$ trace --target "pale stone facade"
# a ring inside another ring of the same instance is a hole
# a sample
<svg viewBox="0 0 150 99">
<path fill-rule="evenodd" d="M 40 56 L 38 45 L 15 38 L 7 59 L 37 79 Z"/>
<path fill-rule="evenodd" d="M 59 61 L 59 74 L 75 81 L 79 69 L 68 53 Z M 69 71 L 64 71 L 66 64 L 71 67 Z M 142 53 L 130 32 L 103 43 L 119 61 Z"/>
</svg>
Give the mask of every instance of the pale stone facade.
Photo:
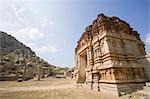
<svg viewBox="0 0 150 99">
<path fill-rule="evenodd" d="M 150 56 L 149 55 L 145 55 L 145 56 L 140 58 L 139 61 L 139 62 L 143 64 L 144 68 L 144 72 L 146 80 L 146 81 L 150 82 Z"/>
<path fill-rule="evenodd" d="M 143 65 L 139 60 L 139 58 L 143 57 L 146 55 L 144 47 L 144 43 L 141 40 L 138 33 L 131 28 L 129 24 L 122 20 L 116 17 L 108 17 L 103 14 L 99 14 L 101 15 L 98 15 L 97 19 L 93 21 L 92 25 L 88 26 L 85 31 L 82 35 L 78 42 L 77 46 L 75 50 L 75 54 L 76 66 L 73 75 L 75 80 L 76 78 L 78 84 L 79 83 L 84 83 L 92 89 L 100 91 L 105 91 L 110 92 L 114 95 L 120 95 L 124 92 L 126 94 L 139 89 L 142 89 L 145 83 L 144 71 L 144 67 Z"/>
</svg>

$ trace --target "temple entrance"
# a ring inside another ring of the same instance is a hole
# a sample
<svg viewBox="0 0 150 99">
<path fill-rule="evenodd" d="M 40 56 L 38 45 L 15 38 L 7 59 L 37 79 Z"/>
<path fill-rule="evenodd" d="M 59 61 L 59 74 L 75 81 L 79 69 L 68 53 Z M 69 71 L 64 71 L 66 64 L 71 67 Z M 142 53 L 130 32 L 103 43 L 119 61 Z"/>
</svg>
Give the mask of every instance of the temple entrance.
<svg viewBox="0 0 150 99">
<path fill-rule="evenodd" d="M 85 68 L 87 68 L 87 53 L 85 52 L 81 55 L 80 56 L 80 68 L 79 73 L 80 71 L 79 76 L 79 83 L 84 83 L 86 79 L 86 73 Z"/>
</svg>

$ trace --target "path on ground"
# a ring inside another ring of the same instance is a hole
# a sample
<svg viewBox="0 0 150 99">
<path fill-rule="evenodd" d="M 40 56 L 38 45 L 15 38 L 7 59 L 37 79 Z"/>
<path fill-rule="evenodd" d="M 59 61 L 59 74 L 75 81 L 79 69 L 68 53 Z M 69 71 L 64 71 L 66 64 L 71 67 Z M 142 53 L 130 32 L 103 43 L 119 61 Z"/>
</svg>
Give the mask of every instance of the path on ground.
<svg viewBox="0 0 150 99">
<path fill-rule="evenodd" d="M 47 86 L 30 86 L 16 87 L 2 88 L 0 88 L 0 91 L 3 92 L 9 92 L 22 91 L 31 91 L 44 90 L 49 90 L 60 89 L 64 89 L 75 88 L 76 86 L 72 84 L 63 84 L 65 85 L 61 85 Z"/>
<path fill-rule="evenodd" d="M 62 79 L 50 78 L 46 78 L 46 79 L 39 81 L 32 80 L 28 81 L 20 82 L 10 81 L 0 82 L 0 98 L 3 99 L 10 99 L 10 97 L 14 99 L 26 99 L 25 96 L 30 98 L 37 99 L 43 99 L 44 96 L 45 98 L 46 99 L 50 99 L 47 97 L 52 97 L 52 99 L 100 99 L 127 99 L 128 97 L 129 96 L 121 97 L 117 97 L 109 95 L 109 93 L 98 92 L 93 90 L 89 90 L 83 86 L 82 85 L 78 85 L 71 79 Z M 133 99 L 137 99 L 136 96 L 135 98 L 131 98 Z M 33 97 L 34 96 L 36 97 Z M 41 97 L 43 98 L 40 98 Z"/>
</svg>

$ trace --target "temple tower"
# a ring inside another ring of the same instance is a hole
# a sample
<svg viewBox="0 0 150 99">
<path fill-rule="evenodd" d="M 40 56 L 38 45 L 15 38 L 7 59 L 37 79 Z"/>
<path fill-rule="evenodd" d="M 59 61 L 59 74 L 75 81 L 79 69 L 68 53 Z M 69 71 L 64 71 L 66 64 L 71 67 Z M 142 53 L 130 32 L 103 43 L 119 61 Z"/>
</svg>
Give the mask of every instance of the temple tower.
<svg viewBox="0 0 150 99">
<path fill-rule="evenodd" d="M 117 17 L 108 17 L 103 14 L 99 14 L 92 24 L 87 27 L 86 28 L 78 42 L 75 50 L 75 54 L 76 66 L 74 72 L 74 77 L 77 81 L 79 83 L 86 83 L 90 88 L 94 90 L 110 92 L 114 95 L 122 95 L 122 93 L 126 93 L 126 94 L 136 90 L 142 89 L 145 83 L 144 71 L 144 67 L 142 63 L 142 62 L 139 61 L 140 58 L 145 56 L 146 55 L 144 45 L 139 36 L 138 32 L 133 30 L 128 23 L 122 20 Z"/>
</svg>

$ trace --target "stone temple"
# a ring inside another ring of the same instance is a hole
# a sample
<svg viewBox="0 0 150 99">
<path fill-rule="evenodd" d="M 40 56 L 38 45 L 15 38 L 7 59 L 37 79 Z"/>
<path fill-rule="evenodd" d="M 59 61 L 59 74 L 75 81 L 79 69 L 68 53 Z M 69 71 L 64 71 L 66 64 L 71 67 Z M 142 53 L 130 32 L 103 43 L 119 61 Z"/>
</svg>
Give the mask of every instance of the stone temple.
<svg viewBox="0 0 150 99">
<path fill-rule="evenodd" d="M 144 66 L 140 60 L 140 58 L 145 56 L 146 54 L 144 46 L 144 44 L 141 40 L 139 36 L 138 32 L 133 30 L 128 23 L 122 20 L 117 17 L 110 17 L 106 16 L 103 14 L 99 14 L 96 19 L 96 20 L 93 21 L 92 25 L 87 26 L 85 30 L 79 40 L 75 49 L 75 56 L 76 64 L 75 69 L 73 75 L 74 79 L 76 79 L 77 83 L 84 83 L 85 85 L 93 90 L 108 92 L 109 92 L 114 95 L 119 96 L 123 94 L 127 94 L 132 92 L 136 90 L 142 89 L 145 84 L 146 78 L 145 80 Z"/>
</svg>

